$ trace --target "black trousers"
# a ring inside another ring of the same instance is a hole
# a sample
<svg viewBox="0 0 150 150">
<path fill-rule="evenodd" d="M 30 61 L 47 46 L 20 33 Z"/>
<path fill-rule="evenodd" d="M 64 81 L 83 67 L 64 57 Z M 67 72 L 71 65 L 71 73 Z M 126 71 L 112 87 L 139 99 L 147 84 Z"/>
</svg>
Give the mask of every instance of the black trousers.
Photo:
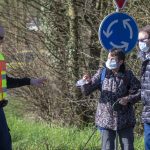
<svg viewBox="0 0 150 150">
<path fill-rule="evenodd" d="M 4 112 L 2 108 L 0 108 L 0 150 L 12 150 L 11 136 L 10 135 L 8 127 L 5 116 Z"/>
</svg>

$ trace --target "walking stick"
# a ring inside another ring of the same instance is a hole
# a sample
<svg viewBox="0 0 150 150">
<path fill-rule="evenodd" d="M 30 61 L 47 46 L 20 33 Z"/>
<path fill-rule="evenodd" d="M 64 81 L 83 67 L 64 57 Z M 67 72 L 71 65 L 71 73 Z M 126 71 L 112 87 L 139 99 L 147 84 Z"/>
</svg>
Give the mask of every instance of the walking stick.
<svg viewBox="0 0 150 150">
<path fill-rule="evenodd" d="M 115 150 L 118 150 L 118 133 L 116 129 L 116 135 L 115 146 Z"/>
<path fill-rule="evenodd" d="M 85 150 L 86 146 L 91 139 L 93 135 L 94 135 L 97 130 L 97 128 L 95 128 L 90 137 L 89 137 L 82 150 Z"/>
</svg>

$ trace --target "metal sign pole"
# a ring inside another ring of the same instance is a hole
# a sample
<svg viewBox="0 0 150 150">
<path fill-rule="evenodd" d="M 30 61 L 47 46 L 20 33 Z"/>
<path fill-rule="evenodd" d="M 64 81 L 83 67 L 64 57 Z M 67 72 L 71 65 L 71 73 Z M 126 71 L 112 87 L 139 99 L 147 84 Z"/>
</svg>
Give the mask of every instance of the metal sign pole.
<svg viewBox="0 0 150 150">
<path fill-rule="evenodd" d="M 119 12 L 119 8 L 117 6 L 116 11 L 117 12 Z"/>
</svg>

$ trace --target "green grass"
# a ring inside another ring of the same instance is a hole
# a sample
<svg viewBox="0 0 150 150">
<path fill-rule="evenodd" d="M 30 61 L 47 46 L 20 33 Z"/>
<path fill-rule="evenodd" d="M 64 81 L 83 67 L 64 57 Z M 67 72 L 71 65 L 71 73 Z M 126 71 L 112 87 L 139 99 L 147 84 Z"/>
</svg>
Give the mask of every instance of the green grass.
<svg viewBox="0 0 150 150">
<path fill-rule="evenodd" d="M 39 150 L 56 149 L 60 150 L 77 149 L 82 149 L 82 148 L 92 133 L 92 129 L 88 128 L 86 128 L 83 130 L 78 130 L 77 128 L 73 127 L 68 128 L 53 126 L 53 127 L 46 124 L 30 122 L 24 120 L 19 118 L 14 117 L 9 115 L 8 119 L 9 125 L 11 129 L 11 132 L 13 144 L 14 149 L 23 150 Z M 99 147 L 99 137 L 98 133 L 96 133 L 91 140 L 88 145 L 88 149 L 96 149 L 96 147 Z"/>
<path fill-rule="evenodd" d="M 9 104 L 6 108 L 6 113 L 9 126 L 11 130 L 12 139 L 13 145 L 13 150 L 82 150 L 85 144 L 93 132 L 93 131 L 92 127 L 87 127 L 81 130 L 75 127 L 64 127 L 52 125 L 51 126 L 43 122 L 39 123 L 29 120 L 22 118 L 22 115 L 21 115 L 16 112 L 20 112 L 18 110 L 19 107 L 15 107 L 15 105 L 18 106 L 20 105 Z M 100 137 L 98 132 L 96 132 L 92 137 L 86 147 L 86 150 L 100 150 Z M 135 150 L 144 150 L 143 145 L 143 137 L 141 138 L 135 138 Z"/>
</svg>

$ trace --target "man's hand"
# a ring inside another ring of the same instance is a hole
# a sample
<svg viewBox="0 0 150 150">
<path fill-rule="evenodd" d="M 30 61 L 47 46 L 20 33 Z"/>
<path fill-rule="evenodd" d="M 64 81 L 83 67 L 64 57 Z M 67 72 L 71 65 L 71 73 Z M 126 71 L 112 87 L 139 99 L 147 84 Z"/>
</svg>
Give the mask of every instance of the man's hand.
<svg viewBox="0 0 150 150">
<path fill-rule="evenodd" d="M 126 106 L 127 105 L 129 101 L 128 97 L 122 97 L 124 98 L 120 98 L 119 103 L 120 104 L 124 106 Z"/>
<path fill-rule="evenodd" d="M 45 84 L 43 83 L 47 81 L 48 80 L 44 78 L 40 78 L 38 79 L 31 79 L 30 81 L 30 85 L 37 86 L 39 87 L 43 84 Z"/>
</svg>

